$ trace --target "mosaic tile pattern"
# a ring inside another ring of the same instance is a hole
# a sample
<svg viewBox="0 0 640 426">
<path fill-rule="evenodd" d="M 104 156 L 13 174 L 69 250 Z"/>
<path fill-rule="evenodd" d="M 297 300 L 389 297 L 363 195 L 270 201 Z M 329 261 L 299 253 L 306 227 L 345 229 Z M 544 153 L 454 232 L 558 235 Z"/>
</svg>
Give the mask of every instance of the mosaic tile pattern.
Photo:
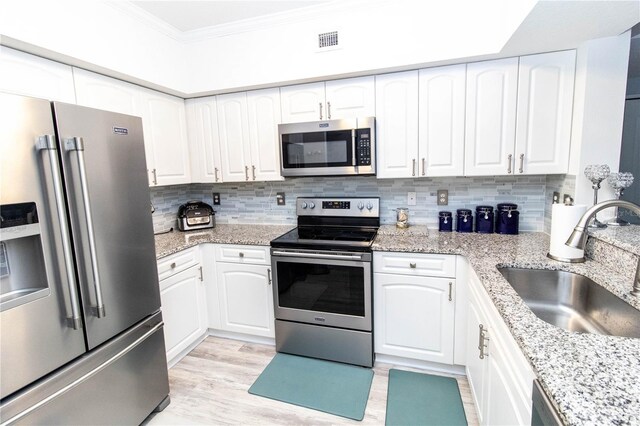
<svg viewBox="0 0 640 426">
<path fill-rule="evenodd" d="M 459 208 L 471 208 L 483 204 L 495 205 L 502 202 L 513 202 L 519 205 L 520 217 L 520 230 L 525 231 L 543 231 L 545 223 L 545 202 L 547 182 L 545 176 L 457 177 L 422 179 L 377 179 L 373 177 L 341 177 L 295 178 L 274 182 L 203 184 L 151 188 L 151 198 L 156 210 L 154 214 L 154 229 L 158 232 L 175 226 L 175 214 L 179 205 L 190 199 L 197 199 L 212 204 L 212 192 L 220 192 L 222 205 L 213 207 L 216 211 L 216 223 L 237 224 L 295 224 L 296 219 L 294 203 L 297 196 L 376 196 L 381 198 L 381 222 L 386 225 L 395 223 L 395 208 L 407 206 L 407 192 L 417 192 L 418 206 L 409 206 L 409 219 L 411 225 L 425 225 L 431 228 L 437 228 L 437 215 L 440 210 L 454 211 Z M 436 206 L 436 193 L 438 189 L 449 189 L 449 206 Z M 286 206 L 277 206 L 275 197 L 277 192 L 286 192 Z"/>
<path fill-rule="evenodd" d="M 544 232 L 550 233 L 551 225 L 551 206 L 553 199 L 553 192 L 560 192 L 561 203 L 565 194 L 568 194 L 575 198 L 576 175 L 546 175 L 545 202 Z"/>
</svg>

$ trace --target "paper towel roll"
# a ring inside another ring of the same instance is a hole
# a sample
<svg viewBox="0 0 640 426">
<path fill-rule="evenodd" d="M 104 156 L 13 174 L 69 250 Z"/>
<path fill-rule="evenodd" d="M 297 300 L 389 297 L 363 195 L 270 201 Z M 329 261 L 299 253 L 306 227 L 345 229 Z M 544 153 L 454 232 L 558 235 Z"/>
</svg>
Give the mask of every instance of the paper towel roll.
<svg viewBox="0 0 640 426">
<path fill-rule="evenodd" d="M 562 204 L 552 204 L 551 230 L 549 256 L 557 260 L 568 261 L 580 259 L 584 258 L 584 250 L 568 247 L 565 243 L 579 220 L 587 209 L 587 205 L 579 205 L 569 206 Z"/>
</svg>

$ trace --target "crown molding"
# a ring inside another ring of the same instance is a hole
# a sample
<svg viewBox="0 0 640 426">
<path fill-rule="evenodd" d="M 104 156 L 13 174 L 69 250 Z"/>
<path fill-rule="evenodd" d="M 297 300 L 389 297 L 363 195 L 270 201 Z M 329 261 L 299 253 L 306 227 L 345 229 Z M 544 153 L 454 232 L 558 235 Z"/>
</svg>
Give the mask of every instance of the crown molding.
<svg viewBox="0 0 640 426">
<path fill-rule="evenodd" d="M 128 16 L 139 22 L 143 23 L 152 29 L 179 42 L 183 42 L 183 32 L 152 14 L 128 1 L 107 0 L 103 3 L 107 5 L 123 14 Z"/>
</svg>

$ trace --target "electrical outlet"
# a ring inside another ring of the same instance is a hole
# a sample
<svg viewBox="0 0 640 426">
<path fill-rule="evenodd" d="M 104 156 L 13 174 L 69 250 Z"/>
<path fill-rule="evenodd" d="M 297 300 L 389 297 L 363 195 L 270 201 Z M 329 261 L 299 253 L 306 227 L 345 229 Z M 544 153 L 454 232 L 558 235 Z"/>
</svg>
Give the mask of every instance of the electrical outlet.
<svg viewBox="0 0 640 426">
<path fill-rule="evenodd" d="M 416 204 L 416 192 L 408 192 L 407 205 L 411 206 L 415 206 Z"/>
<path fill-rule="evenodd" d="M 220 205 L 220 193 L 212 193 L 213 201 L 213 205 Z"/>
<path fill-rule="evenodd" d="M 438 190 L 437 193 L 437 205 L 448 205 L 448 190 Z"/>
<path fill-rule="evenodd" d="M 555 191 L 554 190 L 553 195 L 552 204 L 556 204 L 560 203 L 560 193 Z"/>
<path fill-rule="evenodd" d="M 276 195 L 277 205 L 280 206 L 284 206 L 286 202 L 285 195 L 285 193 L 283 192 L 277 192 Z"/>
<path fill-rule="evenodd" d="M 566 205 L 573 205 L 573 201 L 574 201 L 570 194 L 566 194 L 565 192 L 563 199 L 563 203 Z"/>
</svg>

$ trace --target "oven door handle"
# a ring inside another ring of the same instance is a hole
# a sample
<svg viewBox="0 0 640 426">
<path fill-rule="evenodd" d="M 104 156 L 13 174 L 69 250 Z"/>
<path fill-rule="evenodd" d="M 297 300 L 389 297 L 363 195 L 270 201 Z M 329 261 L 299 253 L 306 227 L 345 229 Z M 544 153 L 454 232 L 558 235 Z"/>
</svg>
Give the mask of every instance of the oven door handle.
<svg viewBox="0 0 640 426">
<path fill-rule="evenodd" d="M 272 254 L 276 256 L 283 256 L 298 257 L 309 258 L 330 259 L 334 259 L 338 260 L 342 259 L 349 260 L 362 260 L 362 255 L 348 255 L 330 254 L 314 253 L 292 252 L 277 251 L 273 251 Z"/>
</svg>

